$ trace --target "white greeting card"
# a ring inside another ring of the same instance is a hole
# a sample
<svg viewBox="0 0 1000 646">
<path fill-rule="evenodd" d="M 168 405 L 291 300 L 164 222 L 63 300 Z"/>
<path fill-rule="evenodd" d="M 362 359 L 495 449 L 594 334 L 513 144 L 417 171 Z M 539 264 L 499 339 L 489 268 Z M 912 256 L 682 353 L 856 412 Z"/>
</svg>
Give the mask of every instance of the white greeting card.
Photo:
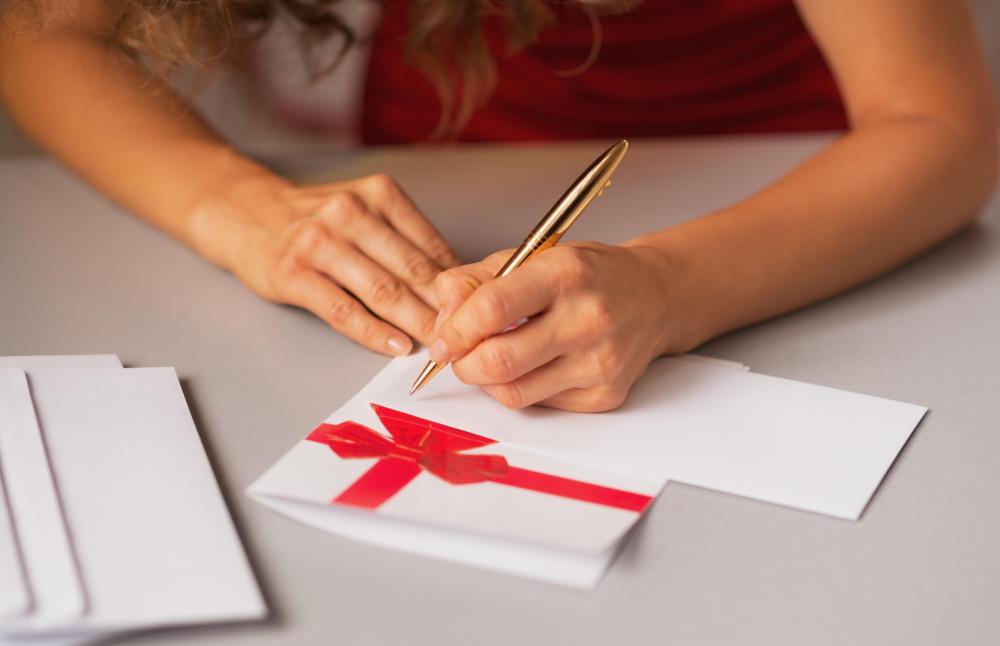
<svg viewBox="0 0 1000 646">
<path fill-rule="evenodd" d="M 653 501 L 665 481 L 614 473 L 570 463 L 473 433 L 371 403 L 364 409 L 353 410 L 348 416 L 335 414 L 294 447 L 250 488 L 251 495 L 290 515 L 352 537 L 397 534 L 391 546 L 439 556 L 443 546 L 448 558 L 575 585 L 593 585 L 614 553 L 617 543 Z M 399 545 L 399 530 L 410 540 Z"/>
<path fill-rule="evenodd" d="M 372 401 L 459 428 L 473 429 L 493 439 L 537 450 L 557 458 L 612 471 L 658 477 L 848 519 L 857 519 L 906 440 L 926 412 L 925 407 L 730 368 L 687 358 L 665 358 L 653 362 L 620 409 L 600 414 L 574 413 L 537 407 L 509 411 L 479 389 L 460 383 L 449 369 L 442 372 L 422 390 L 409 397 L 408 388 L 426 361 L 426 355 L 417 354 L 394 360 L 336 413 L 343 418 L 359 412 Z"/>
</svg>

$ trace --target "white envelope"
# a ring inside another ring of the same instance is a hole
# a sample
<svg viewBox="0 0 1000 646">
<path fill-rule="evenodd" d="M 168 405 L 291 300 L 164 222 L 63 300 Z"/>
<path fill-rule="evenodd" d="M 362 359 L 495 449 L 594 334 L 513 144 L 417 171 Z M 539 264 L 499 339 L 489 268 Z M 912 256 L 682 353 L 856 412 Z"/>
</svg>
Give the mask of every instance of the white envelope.
<svg viewBox="0 0 1000 646">
<path fill-rule="evenodd" d="M 16 522 L 19 548 L 27 574 L 32 601 L 31 616 L 24 622 L 39 625 L 69 622 L 82 616 L 85 608 L 85 599 L 61 506 L 47 458 L 45 443 L 37 424 L 25 372 L 15 368 L 0 368 L 0 454 L 12 515 Z"/>
<path fill-rule="evenodd" d="M 614 471 L 654 476 L 847 519 L 857 519 L 906 440 L 927 411 L 925 407 L 678 358 L 664 358 L 652 363 L 621 409 L 601 414 L 585 414 L 537 408 L 515 411 L 507 410 L 479 389 L 460 383 L 448 369 L 415 395 L 408 397 L 409 386 L 426 361 L 425 353 L 395 359 L 340 410 L 355 411 L 372 401 L 517 445 L 529 447 L 566 460 Z"/>
<path fill-rule="evenodd" d="M 40 636 L 36 635 L 20 636 L 10 636 L 0 635 L 0 646 L 84 646 L 95 643 L 106 644 L 110 639 L 120 636 L 114 633 L 89 633 L 87 634 L 65 634 L 53 636 Z"/>
<path fill-rule="evenodd" d="M 266 615 L 266 609 L 193 424 L 173 369 L 165 368 L 117 370 L 37 370 L 28 375 L 31 394 L 59 488 L 87 594 L 87 614 L 75 621 L 7 628 L 8 636 L 63 633 L 75 637 L 114 631 L 181 624 L 254 619 Z"/>
<path fill-rule="evenodd" d="M 101 368 L 110 369 L 123 368 L 120 359 L 115 354 L 95 354 L 93 355 L 43 355 L 21 356 L 6 356 L 0 357 L 0 368 L 14 367 L 24 370 L 45 369 L 97 369 Z"/>
<path fill-rule="evenodd" d="M 665 481 L 607 472 L 570 463 L 510 445 L 372 404 L 362 409 L 343 410 L 318 427 L 251 486 L 249 493 L 273 508 L 333 532 L 402 549 L 561 583 L 586 587 L 596 584 L 621 540 L 661 490 Z"/>
<path fill-rule="evenodd" d="M 42 440 L 35 423 L 31 399 L 23 375 L 5 373 L 5 368 L 121 368 L 121 363 L 115 355 L 80 355 L 76 356 L 28 356 L 0 357 L 0 620 L 8 620 L 26 615 L 29 610 L 41 616 L 54 618 L 79 615 L 84 605 L 83 594 Z M 19 542 L 14 530 L 15 518 L 22 538 Z M 29 560 L 34 569 L 28 570 Z"/>
<path fill-rule="evenodd" d="M 31 603 L 27 579 L 20 556 L 12 519 L 7 501 L 6 489 L 0 471 L 0 622 L 25 614 L 29 610 Z M 0 401 L 0 409 L 4 405 Z"/>
</svg>

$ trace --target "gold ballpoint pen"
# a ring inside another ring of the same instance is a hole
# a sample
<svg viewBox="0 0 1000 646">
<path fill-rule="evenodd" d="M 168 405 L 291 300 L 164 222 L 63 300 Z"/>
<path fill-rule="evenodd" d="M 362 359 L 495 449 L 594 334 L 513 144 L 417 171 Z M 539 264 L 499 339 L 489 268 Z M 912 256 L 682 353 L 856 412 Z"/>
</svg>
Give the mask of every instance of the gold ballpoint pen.
<svg viewBox="0 0 1000 646">
<path fill-rule="evenodd" d="M 504 276 L 545 250 L 555 245 L 578 218 L 594 198 L 602 194 L 604 189 L 611 184 L 610 178 L 621 161 L 628 148 L 628 140 L 621 140 L 602 153 L 578 178 L 548 212 L 496 274 L 495 279 Z M 422 387 L 448 364 L 429 360 L 409 390 L 411 395 Z"/>
</svg>

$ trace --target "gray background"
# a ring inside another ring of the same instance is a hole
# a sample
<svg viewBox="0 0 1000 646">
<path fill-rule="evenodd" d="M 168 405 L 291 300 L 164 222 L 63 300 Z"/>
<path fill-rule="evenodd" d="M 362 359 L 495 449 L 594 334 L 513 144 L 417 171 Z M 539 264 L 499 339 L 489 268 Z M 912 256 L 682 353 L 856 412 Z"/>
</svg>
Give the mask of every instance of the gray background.
<svg viewBox="0 0 1000 646">
<path fill-rule="evenodd" d="M 386 361 L 351 344 L 302 311 L 263 302 L 189 250 L 117 209 L 44 158 L 0 162 L 0 354 L 117 352 L 128 366 L 176 365 L 207 449 L 272 609 L 272 618 L 259 624 L 164 631 L 139 638 L 139 643 L 230 644 L 673 644 L 995 644 L 1000 634 L 1000 434 L 1000 345 L 1000 204 L 991 205 L 982 223 L 900 270 L 844 296 L 711 342 L 702 353 L 747 363 L 756 371 L 928 405 L 931 411 L 907 445 L 860 521 L 852 523 L 672 483 L 633 535 L 603 583 L 593 592 L 581 592 L 383 550 L 331 536 L 280 517 L 247 500 L 241 491 L 289 447 L 375 374 Z M 381 169 L 397 176 L 467 259 L 515 242 L 606 141 L 545 146 L 475 147 L 378 152 L 358 156 L 324 176 L 349 176 Z M 574 237 L 613 241 L 686 219 L 744 196 L 825 143 L 825 137 L 786 137 L 635 142 L 611 189 L 573 230 Z M 331 159 L 298 157 L 284 169 L 305 175 L 331 165 Z"/>
</svg>

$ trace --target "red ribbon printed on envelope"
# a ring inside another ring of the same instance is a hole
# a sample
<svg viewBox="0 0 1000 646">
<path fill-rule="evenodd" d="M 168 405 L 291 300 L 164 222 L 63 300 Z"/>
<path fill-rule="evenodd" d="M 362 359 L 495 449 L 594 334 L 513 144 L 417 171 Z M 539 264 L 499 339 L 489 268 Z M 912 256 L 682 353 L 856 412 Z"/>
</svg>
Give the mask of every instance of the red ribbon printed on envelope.
<svg viewBox="0 0 1000 646">
<path fill-rule="evenodd" d="M 457 485 L 489 482 L 641 513 L 652 500 L 650 496 L 520 468 L 509 465 L 505 457 L 498 455 L 468 454 L 461 451 L 494 444 L 494 440 L 372 403 L 372 408 L 389 433 L 388 437 L 364 425 L 351 421 L 334 424 L 321 424 L 305 439 L 327 445 L 340 457 L 345 459 L 374 458 L 378 461 L 350 486 L 331 501 L 335 503 L 375 509 L 402 489 L 424 470 L 449 483 Z"/>
</svg>

